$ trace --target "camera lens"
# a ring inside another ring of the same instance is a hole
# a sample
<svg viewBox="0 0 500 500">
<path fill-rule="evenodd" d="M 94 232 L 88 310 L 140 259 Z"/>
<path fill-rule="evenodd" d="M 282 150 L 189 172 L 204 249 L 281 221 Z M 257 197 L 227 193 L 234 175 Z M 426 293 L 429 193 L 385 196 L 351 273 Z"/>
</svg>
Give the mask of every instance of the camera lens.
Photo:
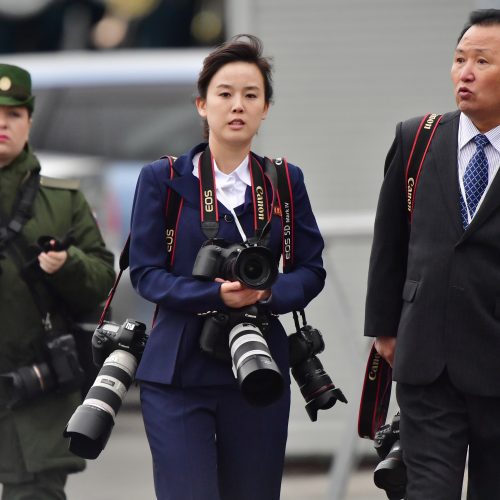
<svg viewBox="0 0 500 500">
<path fill-rule="evenodd" d="M 386 457 L 376 466 L 374 473 L 374 482 L 376 486 L 399 498 L 403 498 L 405 494 L 407 479 L 405 466 L 402 457 L 402 450 L 400 440 L 397 440 L 393 445 Z"/>
<path fill-rule="evenodd" d="M 242 393 L 246 400 L 255 405 L 260 406 L 268 405 L 276 401 L 281 396 L 283 389 L 283 379 L 278 367 L 272 357 L 262 332 L 254 325 L 250 323 L 240 323 L 231 330 L 229 337 L 229 343 L 233 365 L 233 371 L 238 381 Z"/>
<path fill-rule="evenodd" d="M 41 363 L 28 366 L 24 366 L 15 371 L 7 373 L 1 375 L 4 395 L 5 403 L 9 408 L 13 408 L 24 401 L 31 400 L 44 393 L 51 390 L 55 387 L 55 382 L 49 367 L 46 363 Z"/>
<path fill-rule="evenodd" d="M 69 450 L 81 457 L 91 459 L 96 458 L 104 448 L 111 433 L 115 418 L 119 410 L 136 372 L 137 364 L 136 357 L 127 351 L 117 349 L 111 353 L 105 361 L 94 383 L 90 389 L 83 403 L 76 410 L 69 421 L 63 435 L 70 438 Z"/>
<path fill-rule="evenodd" d="M 267 289 L 275 282 L 278 273 L 273 254 L 268 248 L 259 246 L 245 248 L 240 251 L 235 260 L 231 264 L 231 270 L 230 274 L 236 279 L 240 281 L 249 288 L 258 289 Z"/>
<path fill-rule="evenodd" d="M 346 404 L 347 401 L 341 390 L 335 386 L 328 374 L 324 370 L 320 360 L 315 356 L 311 356 L 302 362 L 292 367 L 292 374 L 295 379 L 306 402 L 306 410 L 311 420 L 316 422 L 317 418 L 317 412 L 320 408 L 324 410 L 333 407 L 338 399 Z"/>
</svg>

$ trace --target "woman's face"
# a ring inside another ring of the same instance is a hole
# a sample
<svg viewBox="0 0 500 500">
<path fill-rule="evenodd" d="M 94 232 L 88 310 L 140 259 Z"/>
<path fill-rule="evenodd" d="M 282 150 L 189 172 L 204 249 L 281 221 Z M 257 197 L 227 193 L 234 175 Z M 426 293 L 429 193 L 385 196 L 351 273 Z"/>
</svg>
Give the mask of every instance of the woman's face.
<svg viewBox="0 0 500 500">
<path fill-rule="evenodd" d="M 27 108 L 23 107 L 7 106 L 0 106 L 0 168 L 10 164 L 21 152 L 28 139 L 31 122 Z"/>
<path fill-rule="evenodd" d="M 264 79 L 258 67 L 254 63 L 240 62 L 233 62 L 225 65 L 216 72 L 208 85 L 206 99 L 197 97 L 196 104 L 200 116 L 208 120 L 209 132 L 209 143 L 213 145 L 245 148 L 249 146 L 261 123 L 266 117 L 269 105 L 265 101 Z"/>
</svg>

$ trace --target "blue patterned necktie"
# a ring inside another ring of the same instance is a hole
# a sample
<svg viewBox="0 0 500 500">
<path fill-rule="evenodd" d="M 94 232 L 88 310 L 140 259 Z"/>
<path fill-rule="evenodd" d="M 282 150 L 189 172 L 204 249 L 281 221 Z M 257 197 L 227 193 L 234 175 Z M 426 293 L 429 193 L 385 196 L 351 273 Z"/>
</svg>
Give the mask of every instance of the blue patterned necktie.
<svg viewBox="0 0 500 500">
<path fill-rule="evenodd" d="M 468 226 L 467 208 L 472 218 L 475 213 L 480 200 L 488 184 L 488 161 L 485 153 L 484 148 L 489 142 L 488 138 L 482 134 L 478 134 L 473 139 L 476 145 L 476 150 L 469 162 L 464 172 L 463 181 L 464 189 L 467 202 L 467 207 L 462 195 L 460 199 L 462 221 L 464 229 Z"/>
</svg>

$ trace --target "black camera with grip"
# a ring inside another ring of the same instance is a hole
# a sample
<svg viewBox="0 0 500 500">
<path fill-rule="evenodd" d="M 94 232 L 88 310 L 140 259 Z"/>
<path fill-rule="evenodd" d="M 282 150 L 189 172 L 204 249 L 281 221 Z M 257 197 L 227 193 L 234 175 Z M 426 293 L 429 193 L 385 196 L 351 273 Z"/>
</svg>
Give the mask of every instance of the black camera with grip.
<svg viewBox="0 0 500 500">
<path fill-rule="evenodd" d="M 109 438 L 118 412 L 133 380 L 149 336 L 144 323 L 131 319 L 126 319 L 122 325 L 112 322 L 105 321 L 97 327 L 92 338 L 92 348 L 94 363 L 98 366 L 102 366 L 92 386 L 89 390 L 83 402 L 75 411 L 69 421 L 63 435 L 70 438 L 69 450 L 82 458 L 95 459 L 104 448 Z"/>
<path fill-rule="evenodd" d="M 402 456 L 402 451 L 399 434 L 400 413 L 398 411 L 393 418 L 391 423 L 381 426 L 376 433 L 374 437 L 374 446 L 381 460 L 374 470 L 374 481 L 377 487 L 385 490 L 389 500 L 401 500 L 405 495 L 407 479 L 406 472 L 406 468 Z"/>
<path fill-rule="evenodd" d="M 195 260 L 192 273 L 193 277 L 205 280 L 212 280 L 220 278 L 230 281 L 239 281 L 249 288 L 263 290 L 267 289 L 275 282 L 278 275 L 278 267 L 274 256 L 270 249 L 257 243 L 253 244 L 248 241 L 242 244 L 228 242 L 222 239 L 212 239 L 206 241 L 200 249 Z"/>
<path fill-rule="evenodd" d="M 311 420 L 316 422 L 318 409 L 328 409 L 334 406 L 337 400 L 348 403 L 340 388 L 336 388 L 331 379 L 325 371 L 321 362 L 316 355 L 324 350 L 325 345 L 320 331 L 305 323 L 305 316 L 302 311 L 304 325 L 300 328 L 296 313 L 294 317 L 296 322 L 297 331 L 288 337 L 289 341 L 290 364 L 292 373 L 306 402 L 306 410 Z"/>
<path fill-rule="evenodd" d="M 24 366 L 10 372 L 0 374 L 0 404 L 10 409 L 18 407 L 49 392 L 68 393 L 78 390 L 82 385 L 84 378 L 84 373 L 79 363 L 74 337 L 70 334 L 56 336 L 50 335 L 44 342 L 42 350 L 45 361 Z"/>
</svg>

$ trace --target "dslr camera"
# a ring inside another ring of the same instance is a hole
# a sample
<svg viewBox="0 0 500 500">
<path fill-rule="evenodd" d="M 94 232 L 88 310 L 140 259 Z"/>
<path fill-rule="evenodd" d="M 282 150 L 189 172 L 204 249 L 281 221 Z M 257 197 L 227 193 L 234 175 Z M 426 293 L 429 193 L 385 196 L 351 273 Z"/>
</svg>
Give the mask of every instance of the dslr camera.
<svg viewBox="0 0 500 500">
<path fill-rule="evenodd" d="M 114 425 L 114 421 L 129 388 L 134 378 L 136 370 L 142 356 L 148 337 L 145 324 L 132 319 L 126 319 L 122 325 L 112 322 L 105 321 L 95 329 L 92 339 L 92 349 L 94 363 L 101 368 L 83 403 L 75 410 L 67 425 L 63 435 L 70 438 L 69 450 L 84 458 L 93 459 L 97 458 L 106 445 Z"/>
<path fill-rule="evenodd" d="M 11 372 L 0 374 L 0 383 L 2 395 L 0 399 L 1 404 L 10 409 L 18 407 L 24 403 L 50 392 L 68 393 L 80 389 L 84 379 L 84 373 L 79 363 L 74 336 L 70 334 L 57 336 L 52 335 L 44 342 L 43 349 L 45 361 L 27 366 L 23 366 Z"/>
<path fill-rule="evenodd" d="M 322 409 L 328 409 L 334 406 L 337 400 L 348 403 L 340 388 L 336 388 L 331 379 L 325 371 L 321 362 L 316 356 L 324 350 L 325 345 L 320 331 L 307 324 L 305 320 L 305 316 L 302 310 L 303 326 L 299 328 L 298 317 L 294 312 L 294 318 L 296 322 L 297 331 L 288 336 L 289 344 L 290 363 L 292 374 L 297 383 L 306 402 L 306 410 L 312 422 L 317 420 L 317 410 Z"/>
<path fill-rule="evenodd" d="M 238 309 L 233 309 L 226 313 L 217 313 L 205 319 L 200 337 L 200 346 L 202 351 L 221 361 L 227 361 L 232 363 L 233 373 L 246 400 L 257 406 L 264 406 L 272 403 L 280 397 L 283 389 L 283 377 L 271 354 L 263 333 L 268 329 L 269 323 L 268 315 L 262 310 L 262 306 L 254 305 Z"/>
<path fill-rule="evenodd" d="M 216 313 L 205 319 L 200 338 L 200 346 L 202 350 L 217 359 L 232 362 L 233 373 L 246 400 L 253 404 L 262 406 L 270 404 L 279 398 L 283 389 L 283 378 L 279 369 L 272 357 L 263 333 L 268 328 L 269 320 L 262 306 L 255 305 L 237 309 L 233 309 L 226 313 Z M 213 280 L 218 277 L 230 281 L 239 281 L 248 288 L 263 290 L 268 289 L 275 281 L 278 275 L 278 267 L 274 256 L 268 248 L 260 244 L 247 241 L 243 244 L 229 243 L 222 239 L 212 239 L 206 241 L 198 252 L 192 271 L 193 277 L 203 280 Z"/>
<path fill-rule="evenodd" d="M 269 288 L 275 281 L 278 275 L 278 267 L 273 253 L 265 246 L 248 242 L 242 244 L 234 243 L 229 243 L 222 239 L 213 239 L 205 242 L 198 252 L 193 268 L 192 277 L 204 280 L 213 280 L 218 277 L 230 281 L 239 281 L 249 288 L 263 290 Z"/>
<path fill-rule="evenodd" d="M 398 411 L 393 418 L 391 423 L 381 426 L 374 436 L 374 446 L 381 460 L 374 470 L 374 484 L 385 491 L 389 500 L 399 500 L 405 497 L 407 479 L 406 474 L 406 468 L 402 458 L 402 450 L 399 437 L 399 430 L 400 414 Z"/>
</svg>

